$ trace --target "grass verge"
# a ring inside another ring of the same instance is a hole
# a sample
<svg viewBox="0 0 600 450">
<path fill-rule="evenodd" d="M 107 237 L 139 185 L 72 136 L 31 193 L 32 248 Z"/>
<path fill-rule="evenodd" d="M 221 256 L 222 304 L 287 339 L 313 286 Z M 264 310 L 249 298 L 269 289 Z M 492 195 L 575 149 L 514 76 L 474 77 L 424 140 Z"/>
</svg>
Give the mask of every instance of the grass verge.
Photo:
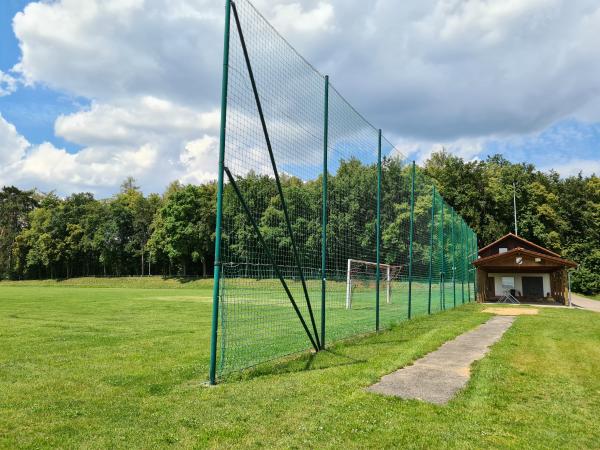
<svg viewBox="0 0 600 450">
<path fill-rule="evenodd" d="M 537 316 L 521 316 L 484 360 L 475 364 L 470 384 L 447 407 L 368 394 L 363 389 L 383 376 L 437 348 L 444 342 L 489 319 L 478 305 L 468 305 L 448 312 L 412 320 L 381 334 L 346 340 L 317 355 L 307 354 L 266 364 L 210 389 L 204 386 L 207 371 L 210 304 L 204 289 L 176 290 L 119 288 L 114 289 L 34 286 L 9 286 L 0 282 L 0 446 L 5 448 L 62 447 L 122 448 L 189 447 L 223 447 L 362 448 L 366 447 L 451 448 L 593 448 L 600 440 L 597 418 L 600 413 L 600 315 L 591 312 L 543 307 Z"/>
</svg>

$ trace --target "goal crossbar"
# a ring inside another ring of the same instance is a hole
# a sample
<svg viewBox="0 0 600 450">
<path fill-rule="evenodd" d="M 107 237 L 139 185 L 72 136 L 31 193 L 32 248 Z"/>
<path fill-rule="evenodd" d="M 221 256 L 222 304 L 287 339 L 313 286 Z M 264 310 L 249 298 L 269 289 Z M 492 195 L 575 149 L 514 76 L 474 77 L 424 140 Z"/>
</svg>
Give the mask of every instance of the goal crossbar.
<svg viewBox="0 0 600 450">
<path fill-rule="evenodd" d="M 354 259 L 347 259 L 347 275 L 346 298 L 346 309 L 351 309 L 352 305 L 352 297 L 353 267 L 378 267 L 376 262 Z M 395 265 L 379 263 L 380 272 L 385 273 L 386 291 L 386 303 L 391 304 L 391 283 L 395 275 L 402 270 L 403 266 L 401 265 Z"/>
</svg>

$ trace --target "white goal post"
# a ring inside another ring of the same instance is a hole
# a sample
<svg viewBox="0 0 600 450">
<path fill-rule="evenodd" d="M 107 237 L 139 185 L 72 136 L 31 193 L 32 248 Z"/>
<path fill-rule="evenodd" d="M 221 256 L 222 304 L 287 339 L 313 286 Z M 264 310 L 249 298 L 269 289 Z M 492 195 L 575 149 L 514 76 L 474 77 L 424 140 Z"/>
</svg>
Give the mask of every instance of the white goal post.
<svg viewBox="0 0 600 450">
<path fill-rule="evenodd" d="M 353 259 L 347 259 L 347 275 L 346 298 L 346 309 L 351 309 L 352 305 L 352 292 L 353 284 L 360 274 L 367 274 L 369 270 L 373 275 L 373 279 L 376 272 L 377 264 L 376 262 Z M 402 269 L 403 266 L 399 265 L 393 265 L 380 263 L 380 279 L 386 280 L 386 303 L 391 304 L 391 285 L 392 281 Z"/>
</svg>

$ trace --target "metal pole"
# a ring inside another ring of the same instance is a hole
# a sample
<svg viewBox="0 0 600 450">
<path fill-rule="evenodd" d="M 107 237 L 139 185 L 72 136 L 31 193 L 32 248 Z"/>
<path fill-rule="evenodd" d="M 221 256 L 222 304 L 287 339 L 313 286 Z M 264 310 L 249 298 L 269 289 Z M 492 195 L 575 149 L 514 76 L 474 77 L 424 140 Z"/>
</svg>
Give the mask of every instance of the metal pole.
<svg viewBox="0 0 600 450">
<path fill-rule="evenodd" d="M 568 279 L 568 306 L 571 307 L 572 305 L 571 285 L 571 271 L 569 270 L 567 271 Z"/>
<path fill-rule="evenodd" d="M 416 172 L 416 164 L 413 159 L 412 166 L 411 189 L 410 216 L 409 239 L 409 272 L 408 276 L 409 280 L 408 305 L 408 319 L 410 319 L 412 315 L 412 292 L 413 270 L 413 251 L 414 229 L 415 184 Z"/>
<path fill-rule="evenodd" d="M 348 259 L 347 262 L 347 276 L 346 297 L 346 309 L 351 309 L 351 293 L 352 289 L 351 284 L 352 283 L 351 276 L 351 269 L 352 259 Z"/>
<path fill-rule="evenodd" d="M 226 0 L 225 11 L 224 43 L 221 103 L 220 136 L 219 159 L 217 190 L 216 221 L 215 232 L 215 250 L 213 292 L 211 338 L 209 378 L 209 383 L 213 386 L 216 382 L 216 364 L 217 338 L 219 311 L 220 273 L 221 265 L 221 240 L 222 218 L 223 183 L 226 128 L 228 77 L 229 47 L 230 37 L 230 18 L 231 0 Z"/>
<path fill-rule="evenodd" d="M 468 302 L 471 302 L 471 290 L 470 292 L 471 284 L 471 249 L 471 242 L 472 230 L 469 228 L 467 236 L 467 282 L 468 298 Z"/>
<path fill-rule="evenodd" d="M 455 278 L 456 270 L 456 257 L 455 232 L 455 223 L 456 213 L 454 209 L 452 209 L 451 224 L 451 229 L 452 251 L 452 273 L 453 295 L 453 307 L 456 307 L 456 276 Z"/>
<path fill-rule="evenodd" d="M 382 172 L 381 161 L 381 152 L 382 132 L 379 128 L 378 135 L 377 168 L 377 188 L 376 221 L 376 300 L 376 330 L 379 331 L 380 315 L 380 255 L 381 223 L 381 217 L 380 213 L 381 205 L 381 176 Z"/>
<path fill-rule="evenodd" d="M 387 268 L 386 273 L 386 303 L 389 304 L 391 303 L 391 267 L 390 265 L 386 265 Z"/>
<path fill-rule="evenodd" d="M 311 343 L 316 351 L 318 352 L 320 348 L 319 341 L 313 338 L 287 284 L 284 279 L 282 274 L 278 267 L 274 257 L 266 243 L 263 237 L 259 227 L 251 212 L 249 207 L 238 187 L 234 177 L 225 165 L 224 170 L 233 189 L 253 228 L 259 243 L 262 247 L 264 252 L 281 284 L 285 291 L 295 312 L 301 323 Z"/>
<path fill-rule="evenodd" d="M 429 267 L 429 279 L 428 302 L 428 314 L 431 314 L 432 283 L 433 256 L 434 233 L 435 223 L 435 195 L 436 191 L 435 186 L 432 186 L 432 200 L 431 213 L 430 236 L 430 244 Z"/>
<path fill-rule="evenodd" d="M 516 185 L 513 181 L 513 201 L 514 213 L 514 217 L 515 235 L 519 236 L 518 235 L 517 214 L 516 197 Z"/>
<path fill-rule="evenodd" d="M 288 233 L 290 238 L 292 251 L 298 272 L 301 281 L 305 299 L 316 341 L 319 345 L 316 350 L 320 349 L 319 336 L 306 283 L 302 268 L 301 259 L 296 245 L 286 202 L 277 167 L 265 118 L 260 99 L 256 82 L 244 36 L 238 14 L 236 4 L 232 3 L 231 5 L 245 61 L 248 74 L 261 124 L 262 129 L 270 159 L 272 169 L 280 199 L 286 225 Z"/>
<path fill-rule="evenodd" d="M 328 188 L 327 184 L 328 180 L 328 115 L 329 81 L 329 76 L 325 75 L 324 102 L 324 116 L 323 161 L 322 190 L 322 234 L 321 257 L 321 276 L 322 280 L 321 285 L 321 349 L 325 349 L 326 313 L 326 278 L 327 236 L 328 202 Z"/>
<path fill-rule="evenodd" d="M 474 301 L 477 302 L 478 285 L 477 272 L 476 268 L 474 267 L 473 266 L 474 297 Z M 474 239 L 474 250 L 473 261 L 475 261 L 478 257 L 478 248 L 477 235 L 474 231 L 473 235 Z"/>
<path fill-rule="evenodd" d="M 440 283 L 440 309 L 445 309 L 445 282 L 444 278 L 445 272 L 445 253 L 444 230 L 444 209 L 445 203 L 442 198 L 441 213 L 441 260 Z"/>
<path fill-rule="evenodd" d="M 465 293 L 464 289 L 465 273 L 465 244 L 464 240 L 465 236 L 464 237 L 465 222 L 461 219 L 460 233 L 461 249 L 461 281 L 462 299 L 462 303 L 465 304 Z"/>
</svg>

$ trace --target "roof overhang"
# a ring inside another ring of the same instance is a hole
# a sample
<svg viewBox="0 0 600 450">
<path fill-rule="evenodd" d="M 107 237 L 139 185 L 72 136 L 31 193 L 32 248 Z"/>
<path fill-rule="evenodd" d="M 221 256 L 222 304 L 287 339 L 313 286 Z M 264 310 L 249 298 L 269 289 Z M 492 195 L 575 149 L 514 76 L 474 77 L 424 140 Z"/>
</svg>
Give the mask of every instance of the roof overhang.
<svg viewBox="0 0 600 450">
<path fill-rule="evenodd" d="M 505 270 L 514 270 L 526 272 L 539 272 L 556 270 L 564 268 L 576 268 L 577 264 L 573 261 L 556 256 L 552 256 L 544 253 L 540 253 L 518 247 L 507 252 L 493 255 L 475 260 L 472 264 L 476 267 L 491 271 L 499 272 Z M 517 257 L 521 257 L 528 256 L 534 259 L 534 264 L 529 263 L 524 265 L 517 263 Z"/>
<path fill-rule="evenodd" d="M 536 244 L 521 237 L 512 233 L 508 233 L 495 241 L 491 243 L 480 249 L 479 249 L 478 253 L 480 254 L 491 247 L 509 238 L 513 238 L 537 249 L 544 254 L 554 256 L 560 258 L 560 255 Z"/>
</svg>

